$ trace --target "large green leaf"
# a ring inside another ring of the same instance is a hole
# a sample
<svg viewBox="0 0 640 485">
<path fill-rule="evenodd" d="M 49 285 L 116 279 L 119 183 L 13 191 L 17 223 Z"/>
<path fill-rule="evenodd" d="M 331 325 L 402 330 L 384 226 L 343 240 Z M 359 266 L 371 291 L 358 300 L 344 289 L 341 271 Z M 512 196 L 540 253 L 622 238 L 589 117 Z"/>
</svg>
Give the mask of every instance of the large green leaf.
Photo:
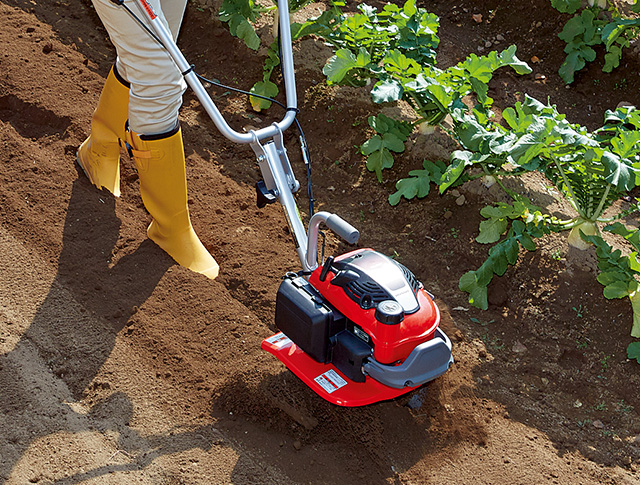
<svg viewBox="0 0 640 485">
<path fill-rule="evenodd" d="M 257 94 L 262 96 L 274 98 L 279 92 L 277 85 L 276 85 L 270 81 L 259 81 L 251 88 L 250 92 L 253 94 Z M 250 102 L 254 110 L 259 111 L 267 109 L 271 106 L 272 102 L 261 98 L 254 97 L 250 97 Z"/>
<path fill-rule="evenodd" d="M 368 121 L 369 125 L 378 133 L 382 135 L 386 133 L 391 133 L 404 142 L 412 131 L 413 128 L 411 124 L 405 121 L 395 119 L 387 116 L 380 112 L 377 116 L 369 116 Z"/>
<path fill-rule="evenodd" d="M 256 20 L 258 15 L 257 10 L 259 8 L 256 4 L 254 0 L 223 0 L 223 1 L 219 10 L 220 19 L 225 22 L 228 22 L 233 16 L 239 16 L 252 22 Z"/>
<path fill-rule="evenodd" d="M 492 105 L 493 99 L 488 97 L 488 93 L 489 87 L 487 83 L 477 79 L 471 76 L 470 80 L 473 91 L 476 93 L 478 102 L 483 105 Z"/>
<path fill-rule="evenodd" d="M 382 138 L 383 144 L 385 147 L 392 151 L 399 153 L 403 152 L 405 148 L 404 144 L 404 140 L 400 138 L 394 133 L 389 132 L 384 134 L 383 134 Z"/>
<path fill-rule="evenodd" d="M 389 78 L 384 80 L 378 81 L 373 88 L 371 92 L 372 99 L 376 103 L 394 102 L 400 100 L 403 94 L 403 88 L 401 83 L 393 79 Z"/>
<path fill-rule="evenodd" d="M 361 153 L 366 156 L 367 156 L 376 151 L 380 150 L 383 146 L 382 137 L 379 135 L 374 135 L 373 137 L 363 143 L 361 147 Z"/>
<path fill-rule="evenodd" d="M 428 173 L 400 180 L 396 184 L 396 189 L 397 191 L 389 196 L 389 203 L 394 206 L 398 204 L 402 197 L 404 197 L 409 200 L 415 197 L 422 198 L 429 194 L 431 180 Z"/>
<path fill-rule="evenodd" d="M 429 193 L 431 183 L 439 184 L 446 169 L 446 165 L 442 161 L 432 162 L 426 159 L 423 163 L 424 170 L 413 170 L 409 172 L 409 178 L 399 180 L 396 184 L 397 192 L 389 196 L 389 201 L 391 205 L 397 205 L 402 197 L 409 199 L 416 197 L 421 198 L 426 197 Z"/>
<path fill-rule="evenodd" d="M 512 265 L 516 263 L 520 250 L 518 245 L 518 241 L 522 242 L 522 238 L 520 237 L 518 238 L 510 238 L 505 241 L 504 248 L 504 255 L 508 263 Z M 535 244 L 532 247 L 524 244 L 525 249 L 532 251 L 536 249 Z M 520 221 L 514 221 L 513 225 L 515 224 Z"/>
<path fill-rule="evenodd" d="M 576 15 L 569 20 L 564 26 L 558 37 L 568 43 L 572 42 L 575 38 L 580 36 L 584 34 L 586 27 L 582 17 L 580 15 Z"/>
<path fill-rule="evenodd" d="M 570 84 L 574 82 L 575 73 L 585 67 L 586 64 L 584 59 L 579 51 L 574 51 L 569 54 L 561 66 L 558 72 L 561 77 L 566 84 Z"/>
<path fill-rule="evenodd" d="M 575 13 L 581 5 L 581 0 L 551 0 L 552 6 L 559 11 L 565 13 Z"/>
<path fill-rule="evenodd" d="M 402 77 L 409 78 L 409 77 L 413 78 L 422 72 L 422 67 L 414 60 L 408 57 L 395 48 L 386 55 L 383 62 L 388 71 L 400 73 Z"/>
<path fill-rule="evenodd" d="M 433 84 L 428 85 L 427 89 L 433 99 L 439 104 L 438 108 L 443 109 L 448 109 L 452 104 L 454 100 L 455 92 L 451 87 L 444 84 L 439 84 L 435 80 Z"/>
<path fill-rule="evenodd" d="M 640 342 L 631 342 L 627 348 L 627 357 L 631 360 L 636 359 L 636 360 L 640 365 Z"/>
<path fill-rule="evenodd" d="M 394 161 L 393 157 L 389 151 L 386 147 L 382 147 L 381 149 L 370 154 L 367 158 L 366 166 L 369 171 L 375 171 L 379 182 L 382 182 L 382 170 L 386 168 L 392 168 Z"/>
<path fill-rule="evenodd" d="M 638 155 L 640 151 L 640 131 L 636 130 L 632 131 L 623 131 L 618 134 L 619 135 L 611 140 L 611 144 L 615 153 L 622 158 L 632 158 Z"/>
<path fill-rule="evenodd" d="M 516 73 L 520 75 L 529 74 L 533 71 L 531 68 L 526 62 L 522 61 L 515 55 L 516 51 L 516 45 L 512 45 L 500 53 L 499 59 L 500 61 L 500 65 L 495 67 L 509 66 L 513 68 Z"/>
<path fill-rule="evenodd" d="M 246 18 L 240 15 L 233 15 L 229 20 L 229 24 L 230 32 L 235 36 L 243 40 L 248 47 L 254 50 L 258 50 L 260 46 L 260 40 L 253 27 Z"/>
<path fill-rule="evenodd" d="M 612 46 L 627 29 L 640 26 L 640 19 L 634 18 L 617 18 L 603 27 L 601 34 L 602 40 L 608 51 Z"/>
<path fill-rule="evenodd" d="M 375 130 L 379 134 L 383 134 L 389 132 L 392 126 L 394 121 L 392 118 L 388 117 L 382 113 L 377 114 L 379 115 L 369 117 L 368 122 L 369 126 Z"/>
<path fill-rule="evenodd" d="M 605 123 L 608 125 L 613 125 L 617 127 L 626 125 L 632 128 L 640 129 L 640 110 L 639 110 L 633 106 L 620 106 L 615 111 L 607 110 L 605 114 Z"/>
<path fill-rule="evenodd" d="M 627 277 L 623 274 L 617 271 L 602 271 L 597 277 L 597 281 L 603 285 L 606 286 L 622 281 L 626 281 Z M 625 285 L 626 288 L 626 282 Z"/>
<path fill-rule="evenodd" d="M 479 285 L 474 271 L 469 271 L 460 278 L 459 283 L 459 289 L 470 294 L 468 300 L 471 305 L 485 310 L 488 309 L 487 289 L 486 285 Z"/>
<path fill-rule="evenodd" d="M 492 136 L 491 133 L 474 118 L 470 116 L 466 115 L 463 118 L 459 119 L 454 128 L 459 141 L 465 148 L 471 152 L 483 152 L 483 148 L 486 148 L 485 140 L 491 140 Z"/>
<path fill-rule="evenodd" d="M 439 190 L 441 194 L 445 191 L 460 178 L 466 167 L 473 165 L 475 161 L 478 161 L 484 156 L 477 153 L 473 153 L 468 151 L 456 150 L 451 155 L 450 163 L 442 177 Z"/>
<path fill-rule="evenodd" d="M 605 151 L 602 155 L 601 159 L 608 171 L 606 178 L 606 181 L 614 186 L 621 192 L 631 190 L 635 185 L 635 169 L 631 166 L 627 164 L 617 156 L 607 151 Z"/>
<path fill-rule="evenodd" d="M 357 56 L 347 49 L 339 49 L 334 56 L 329 59 L 323 69 L 323 73 L 327 76 L 329 84 L 339 84 L 345 77 L 350 70 L 356 68 L 363 68 L 367 66 L 371 60 L 370 56 L 364 48 L 361 48 Z"/>
<path fill-rule="evenodd" d="M 615 45 L 610 47 L 604 57 L 605 59 L 605 63 L 602 69 L 604 73 L 605 72 L 609 73 L 619 66 L 622 55 L 622 47 Z"/>
<path fill-rule="evenodd" d="M 616 299 L 623 298 L 629 295 L 628 284 L 626 281 L 615 281 L 605 286 L 603 292 L 604 296 L 608 299 Z"/>
<path fill-rule="evenodd" d="M 605 226 L 604 230 L 611 233 L 619 235 L 625 238 L 633 247 L 636 251 L 640 251 L 640 229 L 629 229 L 625 227 L 622 223 L 618 222 L 610 225 Z"/>
<path fill-rule="evenodd" d="M 416 6 L 416 0 L 407 0 L 403 6 L 402 9 L 405 15 L 409 17 L 413 16 L 414 15 L 418 12 L 418 10 Z"/>
<path fill-rule="evenodd" d="M 487 244 L 497 242 L 508 227 L 508 219 L 506 218 L 493 217 L 480 223 L 480 232 L 476 239 L 477 243 Z"/>
</svg>

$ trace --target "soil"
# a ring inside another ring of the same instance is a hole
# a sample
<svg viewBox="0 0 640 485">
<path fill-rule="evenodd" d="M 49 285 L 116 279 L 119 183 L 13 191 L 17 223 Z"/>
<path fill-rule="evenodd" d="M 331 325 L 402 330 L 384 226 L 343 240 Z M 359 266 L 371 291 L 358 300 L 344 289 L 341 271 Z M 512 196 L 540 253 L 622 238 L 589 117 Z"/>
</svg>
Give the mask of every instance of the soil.
<svg viewBox="0 0 640 485">
<path fill-rule="evenodd" d="M 458 288 L 458 278 L 484 261 L 486 249 L 475 243 L 481 208 L 493 194 L 471 184 L 459 189 L 466 202 L 458 206 L 455 195 L 437 195 L 391 207 L 386 200 L 396 181 L 428 158 L 446 159 L 453 146 L 440 132 L 427 139 L 413 134 L 408 148 L 379 185 L 356 149 L 366 134 L 368 116 L 378 111 L 365 92 L 326 86 L 321 70 L 328 51 L 317 40 L 306 40 L 295 48 L 301 123 L 311 148 L 317 208 L 337 213 L 361 230 L 359 246 L 374 248 L 406 264 L 436 297 L 444 330 L 452 338 L 455 363 L 444 376 L 401 398 L 360 408 L 342 408 L 324 402 L 259 345 L 274 332 L 274 301 L 282 275 L 300 267 L 283 213 L 277 203 L 258 210 L 253 186 L 260 177 L 251 148 L 229 142 L 217 132 L 192 94 L 186 93 L 181 118 L 186 148 L 191 217 L 197 233 L 221 265 L 221 276 L 213 281 L 180 267 L 145 236 L 150 218 L 140 199 L 138 178 L 132 161 L 123 155 L 121 198 L 97 190 L 75 166 L 75 150 L 89 133 L 90 119 L 115 51 L 88 0 L 1 0 L 0 5 L 0 381 L 0 482 L 14 483 L 275 483 L 640 484 L 640 367 L 626 358 L 632 314 L 628 300 L 606 301 L 596 280 L 593 252 L 568 252 L 564 235 L 549 239 L 490 284 L 490 310 L 473 309 Z M 556 13 L 546 0 L 519 2 L 434 0 L 425 6 L 441 17 L 439 65 L 446 67 L 504 37 L 494 48 L 516 43 L 520 59 L 540 58 L 529 76 L 500 71 L 490 85 L 498 110 L 528 94 L 555 104 L 573 120 L 594 129 L 621 100 L 639 104 L 640 62 L 637 50 L 626 50 L 620 69 L 603 75 L 600 59 L 579 75 L 567 89 L 556 73 L 563 59 L 563 44 L 556 37 L 568 17 Z M 242 45 L 213 14 L 219 5 L 189 4 L 179 45 L 202 74 L 245 89 L 261 78 L 263 58 Z M 245 97 L 214 88 L 214 100 L 234 128 L 268 123 L 282 113 L 254 114 Z M 286 142 L 302 186 L 307 182 L 294 133 L 286 133 Z M 555 200 L 540 180 L 531 179 L 523 189 L 550 205 Z M 328 234 L 326 255 L 350 249 Z M 304 218 L 307 195 L 298 196 Z M 268 40 L 268 26 L 259 31 Z"/>
</svg>

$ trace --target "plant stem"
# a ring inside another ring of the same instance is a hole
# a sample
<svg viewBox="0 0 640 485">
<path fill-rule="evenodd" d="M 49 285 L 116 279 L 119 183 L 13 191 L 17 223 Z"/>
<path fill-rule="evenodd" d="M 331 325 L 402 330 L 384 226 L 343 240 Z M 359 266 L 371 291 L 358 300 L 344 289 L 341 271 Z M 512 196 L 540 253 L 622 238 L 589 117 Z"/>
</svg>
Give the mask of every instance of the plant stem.
<svg viewBox="0 0 640 485">
<path fill-rule="evenodd" d="M 264 13 L 272 11 L 278 8 L 276 7 L 278 6 L 273 5 L 275 6 L 263 7 L 256 8 L 255 7 L 254 12 L 260 13 Z"/>
<path fill-rule="evenodd" d="M 588 219 L 584 212 L 578 205 L 577 199 L 573 190 L 566 175 L 559 162 L 553 153 L 549 152 L 549 155 L 552 160 L 560 173 L 564 183 L 568 190 L 570 195 L 569 201 L 573 207 L 583 219 Z"/>
<path fill-rule="evenodd" d="M 489 175 L 494 176 L 495 178 L 496 182 L 504 191 L 506 193 L 515 200 L 515 195 L 516 195 L 514 191 L 512 191 L 505 186 L 500 179 L 496 177 L 495 176 L 498 174 L 497 172 L 493 173 L 489 172 L 489 171 L 483 163 L 481 166 L 484 173 L 482 176 L 487 175 Z"/>
<path fill-rule="evenodd" d="M 563 231 L 564 230 L 569 230 L 576 226 L 577 226 L 586 221 L 580 217 L 576 217 L 574 218 L 569 220 L 563 221 L 559 221 L 552 223 L 557 226 L 562 226 Z"/>
<path fill-rule="evenodd" d="M 596 221 L 600 215 L 603 209 L 604 205 L 609 193 L 611 186 L 612 185 L 607 185 L 606 189 L 595 212 L 592 214 L 590 220 L 592 221 Z"/>
<path fill-rule="evenodd" d="M 424 108 L 422 104 L 416 94 L 410 91 L 409 92 L 405 91 L 405 94 L 408 94 L 408 98 L 407 100 L 412 107 L 420 117 L 426 120 L 426 118 L 424 115 Z"/>
</svg>

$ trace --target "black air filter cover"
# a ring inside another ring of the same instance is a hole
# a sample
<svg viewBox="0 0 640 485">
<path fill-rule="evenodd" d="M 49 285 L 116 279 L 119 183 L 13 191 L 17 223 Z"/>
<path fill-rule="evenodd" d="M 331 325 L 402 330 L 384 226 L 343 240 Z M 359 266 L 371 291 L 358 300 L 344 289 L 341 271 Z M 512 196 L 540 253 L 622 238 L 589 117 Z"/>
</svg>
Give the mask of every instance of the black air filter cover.
<svg viewBox="0 0 640 485">
<path fill-rule="evenodd" d="M 330 337 L 346 328 L 346 320 L 344 316 L 328 305 L 317 291 L 302 277 L 294 276 L 292 277 L 285 277 L 279 288 L 276 299 L 275 321 L 278 328 L 306 353 L 319 362 L 328 363 L 329 359 Z"/>
</svg>

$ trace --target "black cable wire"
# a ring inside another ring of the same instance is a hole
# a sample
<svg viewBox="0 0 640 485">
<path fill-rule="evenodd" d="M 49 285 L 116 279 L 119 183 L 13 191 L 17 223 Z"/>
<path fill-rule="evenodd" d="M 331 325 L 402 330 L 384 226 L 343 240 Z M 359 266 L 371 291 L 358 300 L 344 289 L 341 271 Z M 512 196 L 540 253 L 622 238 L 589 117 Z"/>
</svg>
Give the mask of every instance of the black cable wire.
<svg viewBox="0 0 640 485">
<path fill-rule="evenodd" d="M 214 80 L 208 79 L 193 70 L 194 73 L 199 79 L 217 87 L 249 96 L 258 98 L 266 100 L 271 102 L 281 107 L 287 111 L 294 111 L 299 112 L 298 108 L 292 108 L 288 107 L 284 104 L 275 99 L 265 96 L 257 94 L 244 90 L 226 85 Z"/>
</svg>

